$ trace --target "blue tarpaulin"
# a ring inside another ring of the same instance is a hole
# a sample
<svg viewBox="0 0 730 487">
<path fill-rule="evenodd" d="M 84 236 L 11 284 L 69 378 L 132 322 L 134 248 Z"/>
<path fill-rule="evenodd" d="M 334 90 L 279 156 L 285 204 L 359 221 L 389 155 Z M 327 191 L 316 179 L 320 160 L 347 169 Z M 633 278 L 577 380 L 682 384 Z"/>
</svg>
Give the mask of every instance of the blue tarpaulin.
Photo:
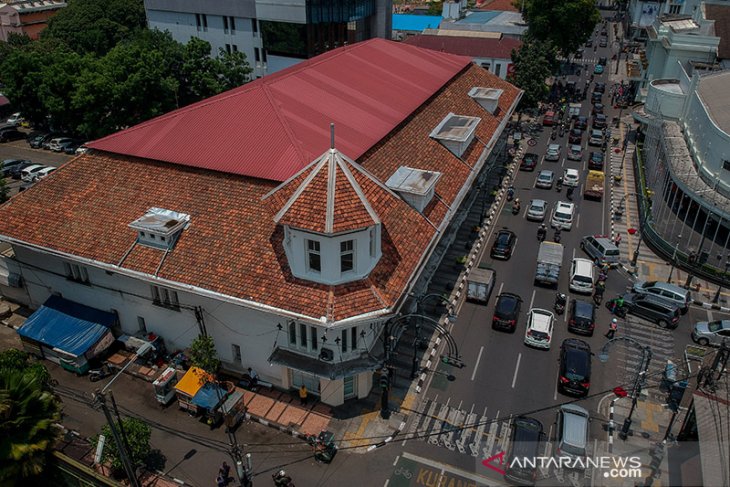
<svg viewBox="0 0 730 487">
<path fill-rule="evenodd" d="M 107 334 L 117 319 L 114 314 L 96 309 L 55 296 L 51 296 L 41 307 L 28 318 L 18 331 L 21 336 L 41 343 L 49 347 L 55 348 L 74 356 L 81 356 Z"/>
<path fill-rule="evenodd" d="M 200 388 L 193 398 L 192 403 L 197 406 L 211 411 L 228 395 L 226 390 L 210 382 L 205 384 L 202 388 Z"/>
<path fill-rule="evenodd" d="M 443 20 L 441 16 L 415 15 L 416 14 L 392 14 L 392 29 L 398 31 L 406 31 L 421 32 L 427 28 L 434 29 L 438 29 L 441 22 Z"/>
</svg>

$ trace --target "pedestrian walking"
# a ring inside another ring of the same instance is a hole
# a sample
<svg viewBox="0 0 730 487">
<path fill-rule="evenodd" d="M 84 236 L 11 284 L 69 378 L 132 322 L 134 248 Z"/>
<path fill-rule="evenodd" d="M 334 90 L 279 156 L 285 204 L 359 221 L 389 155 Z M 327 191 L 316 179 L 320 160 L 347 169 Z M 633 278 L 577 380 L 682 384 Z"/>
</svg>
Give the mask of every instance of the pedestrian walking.
<svg viewBox="0 0 730 487">
<path fill-rule="evenodd" d="M 619 233 L 617 233 L 614 239 L 614 243 L 616 247 L 619 247 L 622 239 L 622 235 Z"/>
<path fill-rule="evenodd" d="M 221 466 L 219 470 L 219 475 L 223 477 L 227 482 L 230 477 L 230 471 L 231 467 L 224 461 Z"/>
<path fill-rule="evenodd" d="M 308 396 L 308 392 L 305 385 L 303 384 L 302 384 L 299 390 L 299 394 L 300 402 L 303 405 L 307 405 Z"/>
<path fill-rule="evenodd" d="M 613 318 L 610 325 L 609 329 L 605 336 L 607 338 L 610 340 L 614 338 L 616 332 L 618 327 L 618 322 L 616 318 Z"/>
<path fill-rule="evenodd" d="M 226 487 L 227 483 L 228 483 L 227 479 L 226 479 L 219 473 L 216 479 L 217 487 Z"/>
</svg>

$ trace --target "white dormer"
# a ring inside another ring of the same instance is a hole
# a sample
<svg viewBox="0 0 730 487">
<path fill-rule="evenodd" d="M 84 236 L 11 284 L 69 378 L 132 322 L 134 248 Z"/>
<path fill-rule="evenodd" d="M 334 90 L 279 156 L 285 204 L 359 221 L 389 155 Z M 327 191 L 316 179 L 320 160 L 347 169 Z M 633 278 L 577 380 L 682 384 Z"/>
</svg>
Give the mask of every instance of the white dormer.
<svg viewBox="0 0 730 487">
<path fill-rule="evenodd" d="M 499 99 L 503 92 L 502 89 L 479 87 L 474 87 L 469 91 L 468 95 L 476 101 L 486 110 L 491 114 L 494 115 L 498 108 Z"/>
<path fill-rule="evenodd" d="M 166 209 L 153 207 L 147 210 L 147 212 L 141 217 L 129 224 L 129 227 L 138 231 L 138 236 L 137 240 L 140 244 L 161 249 L 171 249 L 174 245 L 183 229 L 189 224 L 190 218 L 188 214 L 181 213 Z"/>
<path fill-rule="evenodd" d="M 472 141 L 475 135 L 476 128 L 482 118 L 474 117 L 458 115 L 450 112 L 429 135 L 439 141 L 450 151 L 460 158 Z"/>
<path fill-rule="evenodd" d="M 441 176 L 441 172 L 435 172 L 416 169 L 404 166 L 401 166 L 386 182 L 386 186 L 400 195 L 404 200 L 418 211 L 422 213 L 434 196 L 436 183 Z"/>
</svg>

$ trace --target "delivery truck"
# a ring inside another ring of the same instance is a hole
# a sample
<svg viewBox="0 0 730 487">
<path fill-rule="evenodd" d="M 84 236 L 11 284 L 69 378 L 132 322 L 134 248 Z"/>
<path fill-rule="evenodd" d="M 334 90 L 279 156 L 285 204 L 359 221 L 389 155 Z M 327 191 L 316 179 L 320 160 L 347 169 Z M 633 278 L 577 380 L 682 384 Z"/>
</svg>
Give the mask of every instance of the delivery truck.
<svg viewBox="0 0 730 487">
<path fill-rule="evenodd" d="M 583 195 L 585 199 L 591 199 L 601 201 L 604 193 L 604 173 L 600 171 L 590 170 L 586 178 Z"/>
<path fill-rule="evenodd" d="M 537 265 L 535 277 L 535 283 L 553 287 L 557 287 L 563 258 L 563 246 L 558 243 L 545 241 L 540 244 L 537 259 Z"/>
</svg>

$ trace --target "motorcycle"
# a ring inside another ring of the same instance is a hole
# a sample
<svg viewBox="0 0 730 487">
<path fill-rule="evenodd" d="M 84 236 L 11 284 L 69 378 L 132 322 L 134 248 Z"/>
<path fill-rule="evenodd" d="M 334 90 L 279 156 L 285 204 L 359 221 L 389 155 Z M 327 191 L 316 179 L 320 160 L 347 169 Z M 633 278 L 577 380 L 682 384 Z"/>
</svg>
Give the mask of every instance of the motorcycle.
<svg viewBox="0 0 730 487">
<path fill-rule="evenodd" d="M 283 469 L 271 475 L 276 487 L 295 487 L 295 486 L 291 478 Z"/>
<path fill-rule="evenodd" d="M 593 295 L 593 299 L 596 305 L 599 306 L 602 302 L 604 291 L 605 290 L 601 287 L 596 287 L 596 288 Z"/>
<path fill-rule="evenodd" d="M 562 315 L 564 313 L 567 302 L 567 296 L 562 293 L 557 293 L 554 305 L 554 310 L 558 315 Z"/>
<path fill-rule="evenodd" d="M 563 182 L 562 178 L 559 178 L 556 183 L 556 190 L 557 192 L 561 192 L 563 186 Z"/>
<path fill-rule="evenodd" d="M 108 365 L 104 364 L 100 368 L 96 369 L 89 369 L 89 378 L 91 382 L 95 382 L 103 379 L 113 374 Z"/>
<path fill-rule="evenodd" d="M 550 137 L 552 141 L 553 140 L 556 140 L 557 136 L 557 134 L 556 130 L 553 130 Z"/>
<path fill-rule="evenodd" d="M 537 238 L 539 242 L 543 242 L 544 241 L 546 237 L 547 231 L 545 228 L 539 227 L 537 233 Z"/>
<path fill-rule="evenodd" d="M 623 306 L 618 306 L 617 299 L 613 299 L 606 302 L 606 307 L 609 311 L 615 315 L 620 318 L 624 318 L 627 313 L 627 309 Z"/>
<path fill-rule="evenodd" d="M 556 243 L 560 243 L 561 237 L 561 232 L 559 228 L 556 228 L 554 233 L 553 240 Z"/>
<path fill-rule="evenodd" d="M 512 200 L 514 196 L 515 190 L 513 186 L 510 186 L 507 190 L 507 201 L 512 201 Z"/>
<path fill-rule="evenodd" d="M 513 215 L 517 215 L 520 211 L 520 204 L 517 202 L 515 202 L 512 206 L 512 213 Z"/>
<path fill-rule="evenodd" d="M 572 187 L 568 187 L 566 191 L 566 196 L 568 199 L 568 200 L 572 201 L 573 199 L 574 188 Z"/>
</svg>

